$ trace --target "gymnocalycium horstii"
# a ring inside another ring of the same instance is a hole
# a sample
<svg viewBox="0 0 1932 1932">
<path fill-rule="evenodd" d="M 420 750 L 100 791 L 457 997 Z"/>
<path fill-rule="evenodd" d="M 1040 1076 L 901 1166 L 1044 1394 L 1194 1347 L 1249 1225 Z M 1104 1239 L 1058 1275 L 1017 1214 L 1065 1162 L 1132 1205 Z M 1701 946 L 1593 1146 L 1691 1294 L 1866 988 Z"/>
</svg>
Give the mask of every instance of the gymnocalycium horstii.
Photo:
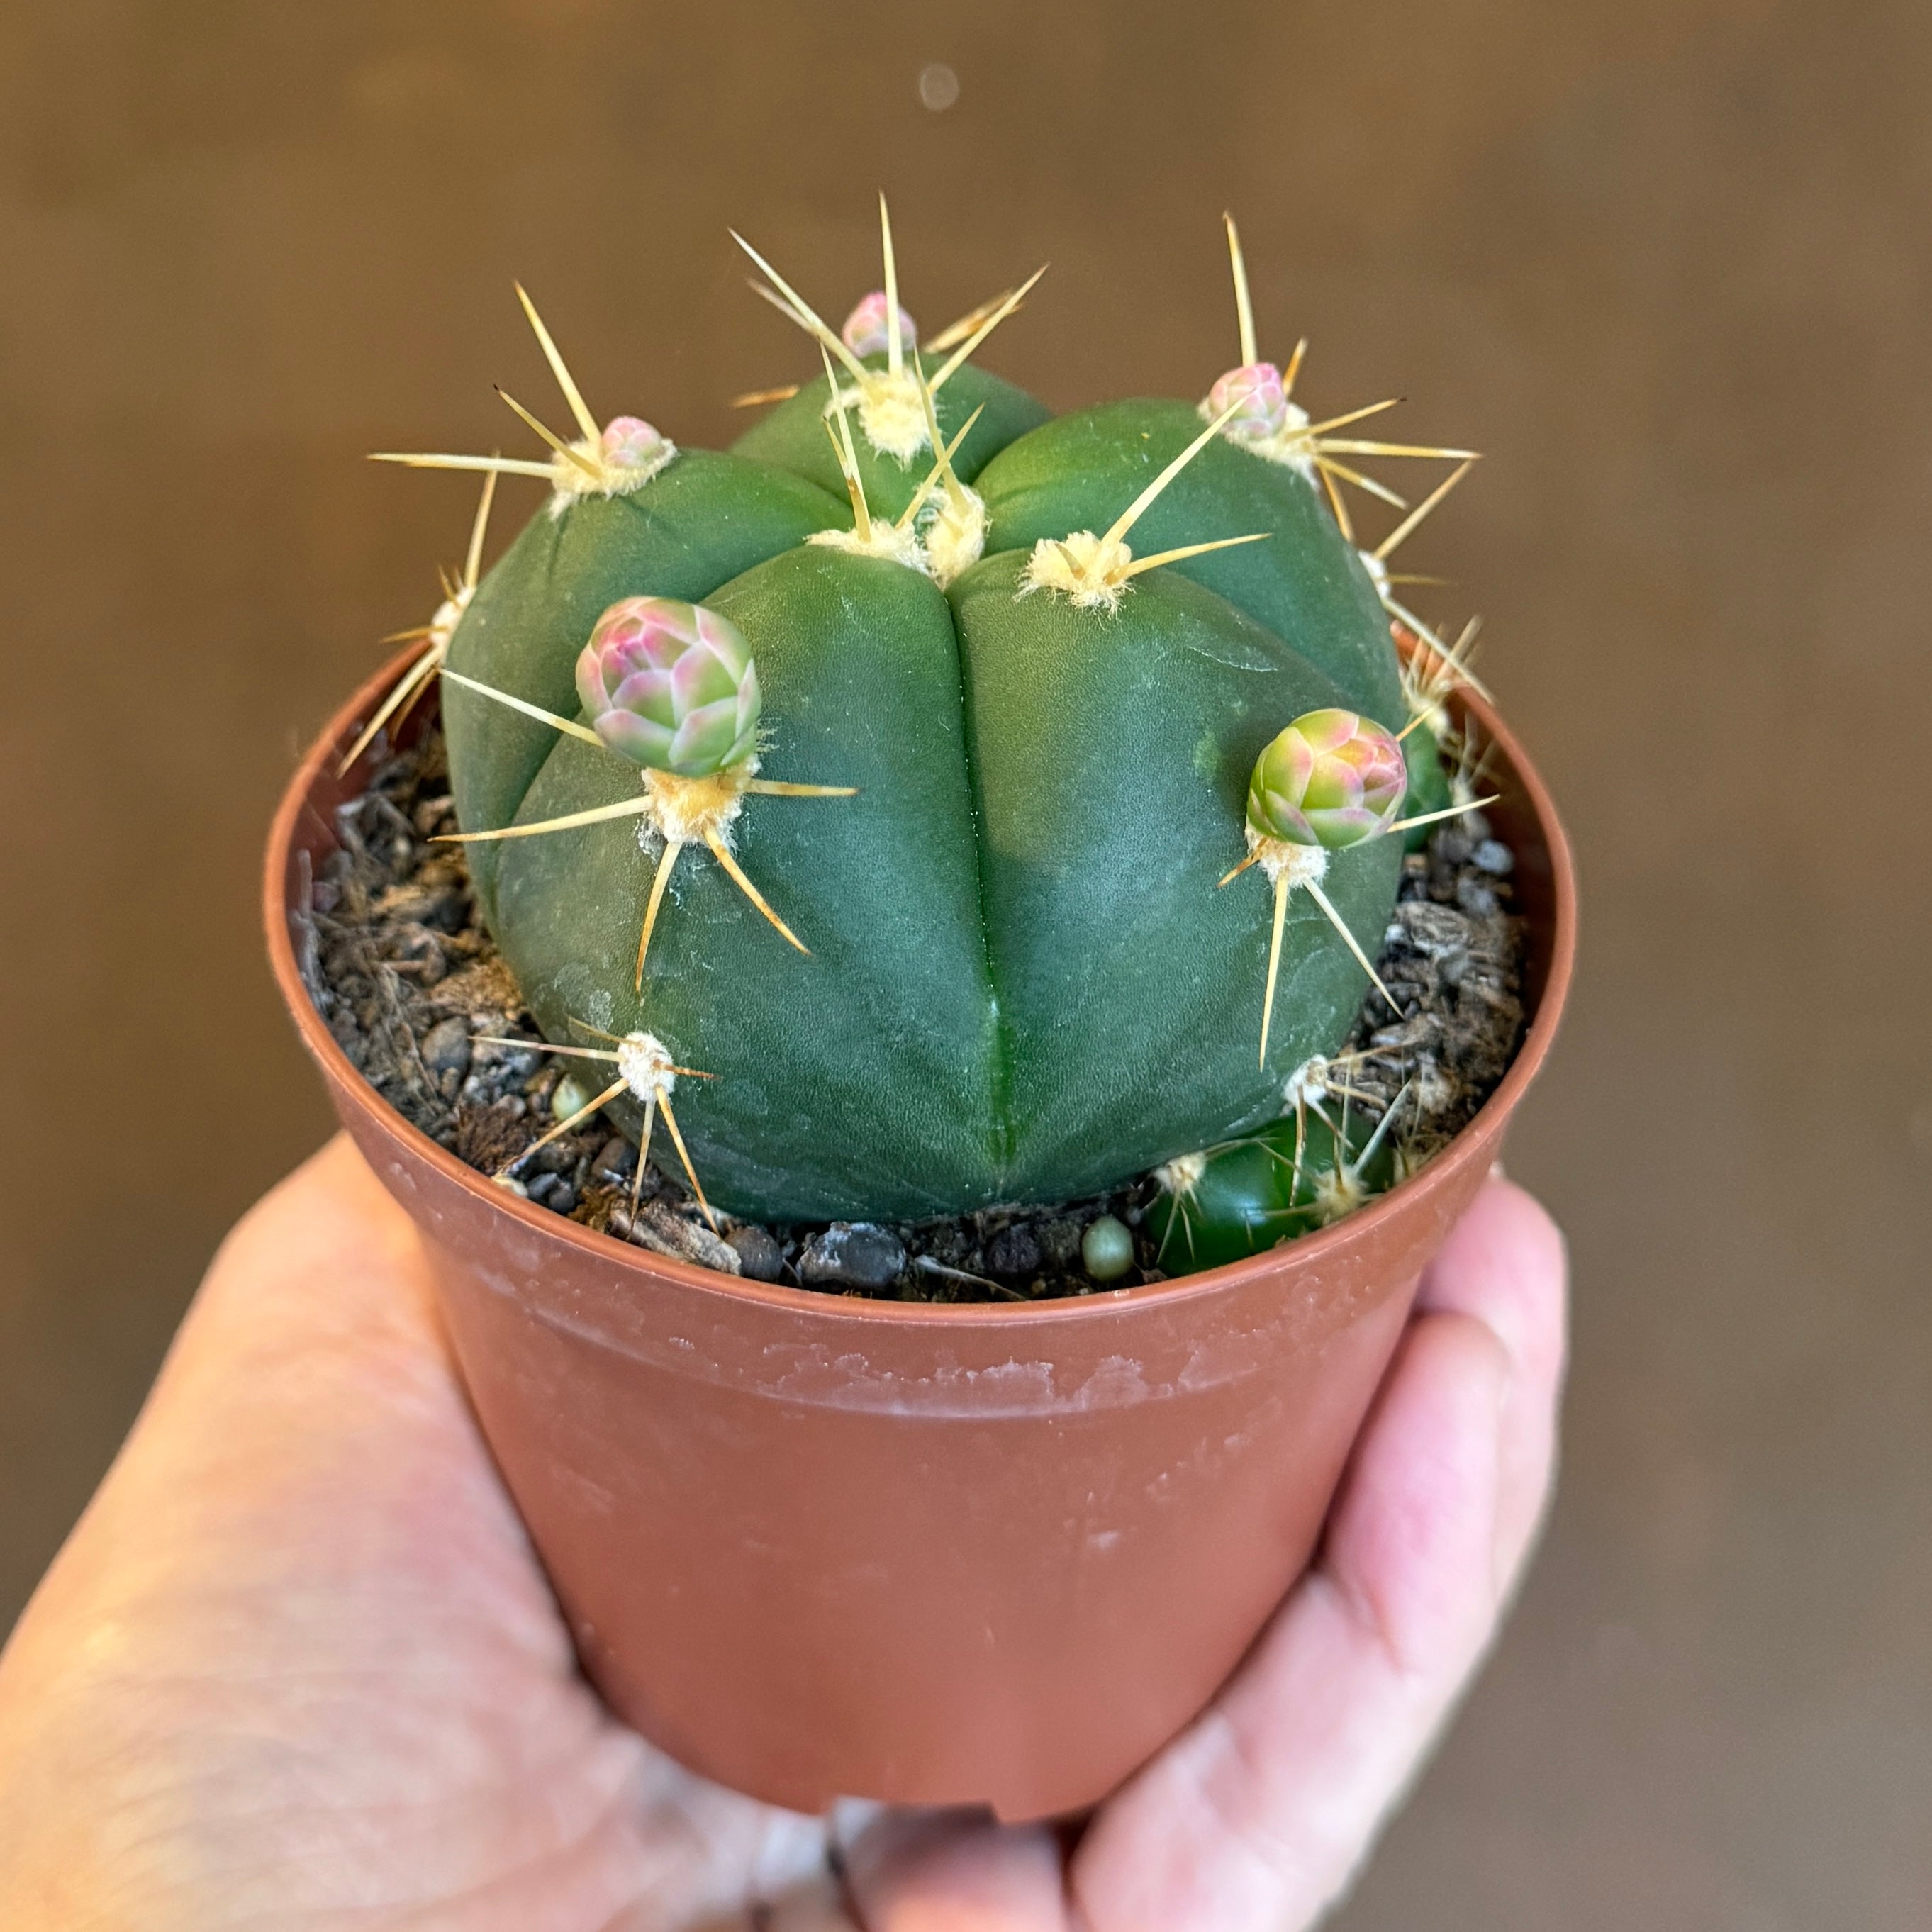
<svg viewBox="0 0 1932 1932">
<path fill-rule="evenodd" d="M 1172 1194 L 1192 1193 L 1205 1150 L 1289 1130 L 1294 1150 L 1280 1225 L 1180 1244 L 1221 1260 L 1333 1216 L 1388 1150 L 1333 1126 L 1331 1185 L 1303 1172 L 1311 1067 L 1330 1065 L 1361 1003 L 1396 895 L 1406 831 L 1471 804 L 1439 755 L 1472 632 L 1452 647 L 1400 602 L 1389 555 L 1474 460 L 1472 452 L 1382 442 L 1360 432 L 1382 403 L 1316 423 L 1293 400 L 1305 344 L 1281 367 L 1260 358 L 1238 238 L 1228 220 L 1242 359 L 1191 400 L 1118 400 L 1058 417 L 970 359 L 1034 287 L 1037 274 L 926 343 L 904 308 L 883 198 L 884 283 L 836 331 L 747 243 L 768 298 L 817 342 L 821 372 L 800 386 L 740 400 L 776 405 L 728 452 L 681 448 L 638 416 L 596 417 L 528 297 L 518 292 L 574 424 L 561 436 L 504 397 L 548 448 L 540 457 L 400 455 L 383 460 L 486 473 L 470 558 L 374 731 L 440 673 L 452 784 L 481 907 L 542 1030 L 557 1048 L 616 1069 L 594 1101 L 634 1137 L 662 1112 L 704 1206 L 764 1220 L 914 1219 L 1003 1202 L 1076 1199 L 1160 1166 Z M 1343 487 L 1408 508 L 1360 463 L 1385 455 L 1461 464 L 1372 551 L 1358 548 Z M 488 489 L 503 475 L 542 481 L 548 500 L 479 578 Z M 671 1078 L 702 1066 L 670 1114 Z"/>
</svg>

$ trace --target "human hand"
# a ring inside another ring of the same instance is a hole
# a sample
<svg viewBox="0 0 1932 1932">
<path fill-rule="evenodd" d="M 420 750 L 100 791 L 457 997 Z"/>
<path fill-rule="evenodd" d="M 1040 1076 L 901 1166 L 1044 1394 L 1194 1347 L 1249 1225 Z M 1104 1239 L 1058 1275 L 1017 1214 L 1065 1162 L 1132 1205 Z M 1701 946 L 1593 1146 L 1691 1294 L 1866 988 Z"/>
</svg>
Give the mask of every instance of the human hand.
<svg viewBox="0 0 1932 1932">
<path fill-rule="evenodd" d="M 1322 1553 L 1211 1709 L 1096 1814 L 1069 1854 L 1060 1834 L 956 1814 L 879 1814 L 856 1830 L 829 1875 L 826 1822 L 770 1810 L 686 1774 L 610 1716 L 577 1672 L 566 1631 L 455 1381 L 413 1227 L 339 1138 L 257 1205 L 218 1255 L 129 1442 L 0 1656 L 0 1922 L 11 1932 L 214 1932 L 267 1924 L 281 1932 L 670 1932 L 758 1922 L 780 1932 L 1276 1932 L 1310 1924 L 1344 1886 L 1482 1655 L 1530 1544 L 1549 1490 L 1562 1352 L 1563 1255 L 1556 1230 L 1528 1196 L 1492 1180 L 1436 1262 L 1334 1510 Z"/>
</svg>

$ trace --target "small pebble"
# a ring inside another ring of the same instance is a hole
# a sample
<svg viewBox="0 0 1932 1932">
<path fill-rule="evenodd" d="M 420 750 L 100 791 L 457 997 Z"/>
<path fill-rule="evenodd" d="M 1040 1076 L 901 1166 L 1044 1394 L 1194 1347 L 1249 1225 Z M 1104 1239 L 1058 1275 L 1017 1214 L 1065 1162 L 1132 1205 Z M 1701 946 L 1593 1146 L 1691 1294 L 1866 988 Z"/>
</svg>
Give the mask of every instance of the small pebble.
<svg viewBox="0 0 1932 1932">
<path fill-rule="evenodd" d="M 558 1082 L 550 1096 L 550 1108 L 553 1118 L 560 1123 L 586 1108 L 595 1097 L 594 1092 L 584 1088 L 573 1075 L 566 1075 Z"/>
<path fill-rule="evenodd" d="M 595 1167 L 597 1172 L 614 1180 L 628 1180 L 636 1168 L 637 1149 L 620 1134 L 613 1134 L 604 1142 L 596 1156 Z"/>
<path fill-rule="evenodd" d="M 1458 880 L 1456 894 L 1457 905 L 1472 917 L 1488 917 L 1494 916 L 1498 908 L 1494 890 L 1466 874 Z"/>
<path fill-rule="evenodd" d="M 1514 855 L 1508 847 L 1493 838 L 1488 838 L 1479 844 L 1472 854 L 1472 862 L 1480 869 L 1495 877 L 1507 877 L 1514 869 Z"/>
<path fill-rule="evenodd" d="M 799 1259 L 798 1270 L 801 1280 L 812 1286 L 854 1286 L 879 1290 L 890 1285 L 904 1264 L 904 1245 L 886 1229 L 868 1223 L 836 1222 L 808 1242 Z"/>
<path fill-rule="evenodd" d="M 1012 1224 L 997 1232 L 986 1244 L 985 1256 L 987 1270 L 994 1275 L 1013 1278 L 1030 1277 L 1038 1271 L 1042 1262 L 1042 1248 L 1032 1229 L 1024 1224 Z"/>
<path fill-rule="evenodd" d="M 463 1075 L 470 1067 L 472 1052 L 467 1024 L 460 1016 L 452 1016 L 436 1024 L 422 1039 L 421 1050 L 424 1064 L 438 1075 Z"/>
<path fill-rule="evenodd" d="M 725 1238 L 728 1245 L 738 1254 L 742 1274 L 746 1277 L 763 1282 L 778 1281 L 784 1260 L 782 1245 L 766 1228 L 754 1223 L 742 1223 L 733 1227 Z"/>
<path fill-rule="evenodd" d="M 462 929 L 466 910 L 464 893 L 453 884 L 414 882 L 392 886 L 380 896 L 371 910 L 377 918 L 404 923 L 416 923 L 452 933 Z M 401 869 L 410 856 L 406 850 L 397 869 Z"/>
<path fill-rule="evenodd" d="M 554 1172 L 547 1172 L 536 1174 L 526 1182 L 525 1192 L 527 1198 L 541 1204 L 550 1205 L 553 1194 L 563 1185 L 560 1176 Z"/>
<path fill-rule="evenodd" d="M 1131 1233 L 1120 1221 L 1111 1215 L 1104 1215 L 1089 1224 L 1081 1238 L 1081 1254 L 1088 1276 L 1098 1282 L 1112 1282 L 1125 1275 L 1134 1264 L 1134 1244 Z"/>
<path fill-rule="evenodd" d="M 474 1066 L 496 1076 L 505 1084 L 526 1081 L 543 1066 L 542 1058 L 533 1050 L 520 1046 L 503 1046 L 472 1042 Z"/>
</svg>

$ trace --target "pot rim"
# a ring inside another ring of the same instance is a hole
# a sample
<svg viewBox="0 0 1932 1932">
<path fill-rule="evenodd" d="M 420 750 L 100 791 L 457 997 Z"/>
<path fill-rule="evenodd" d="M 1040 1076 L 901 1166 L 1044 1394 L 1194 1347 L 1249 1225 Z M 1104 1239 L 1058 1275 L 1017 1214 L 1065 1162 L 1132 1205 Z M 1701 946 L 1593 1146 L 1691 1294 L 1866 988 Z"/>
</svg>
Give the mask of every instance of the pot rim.
<svg viewBox="0 0 1932 1932">
<path fill-rule="evenodd" d="M 412 646 L 368 679 L 330 719 L 293 772 L 272 820 L 265 858 L 263 911 L 272 970 L 304 1047 L 336 1085 L 358 1096 L 411 1150 L 487 1210 L 507 1214 L 538 1236 L 561 1240 L 612 1265 L 662 1278 L 702 1293 L 824 1318 L 986 1329 L 1100 1318 L 1125 1306 L 1176 1305 L 1214 1294 L 1281 1266 L 1280 1248 L 1162 1282 L 1022 1303 L 908 1303 L 837 1295 L 728 1275 L 621 1242 L 506 1192 L 413 1125 L 375 1090 L 324 1025 L 298 970 L 290 928 L 288 879 L 297 824 L 352 733 L 418 652 Z M 1577 923 L 1574 856 L 1547 788 L 1515 736 L 1490 704 L 1466 687 L 1454 698 L 1501 752 L 1526 802 L 1550 857 L 1552 914 L 1547 972 L 1517 1051 L 1501 1082 L 1445 1148 L 1418 1173 L 1337 1223 L 1290 1243 L 1297 1267 L 1318 1268 L 1406 1208 L 1416 1190 L 1437 1184 L 1484 1152 L 1486 1125 L 1510 1114 L 1544 1064 L 1558 1028 L 1574 974 Z"/>
</svg>

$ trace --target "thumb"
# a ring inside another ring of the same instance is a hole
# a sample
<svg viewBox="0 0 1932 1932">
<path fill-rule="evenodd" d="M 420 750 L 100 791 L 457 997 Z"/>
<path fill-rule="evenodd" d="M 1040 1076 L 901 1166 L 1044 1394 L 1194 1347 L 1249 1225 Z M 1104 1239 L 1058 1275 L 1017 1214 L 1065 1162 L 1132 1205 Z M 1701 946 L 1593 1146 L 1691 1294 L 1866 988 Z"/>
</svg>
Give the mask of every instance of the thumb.
<svg viewBox="0 0 1932 1932">
<path fill-rule="evenodd" d="M 1046 1826 L 1003 1826 L 979 1810 L 892 1813 L 874 1822 L 846 1853 L 846 1868 L 850 1900 L 864 1932 L 1067 1932 L 1069 1923 L 1063 1862 L 1056 1836 Z"/>
</svg>

